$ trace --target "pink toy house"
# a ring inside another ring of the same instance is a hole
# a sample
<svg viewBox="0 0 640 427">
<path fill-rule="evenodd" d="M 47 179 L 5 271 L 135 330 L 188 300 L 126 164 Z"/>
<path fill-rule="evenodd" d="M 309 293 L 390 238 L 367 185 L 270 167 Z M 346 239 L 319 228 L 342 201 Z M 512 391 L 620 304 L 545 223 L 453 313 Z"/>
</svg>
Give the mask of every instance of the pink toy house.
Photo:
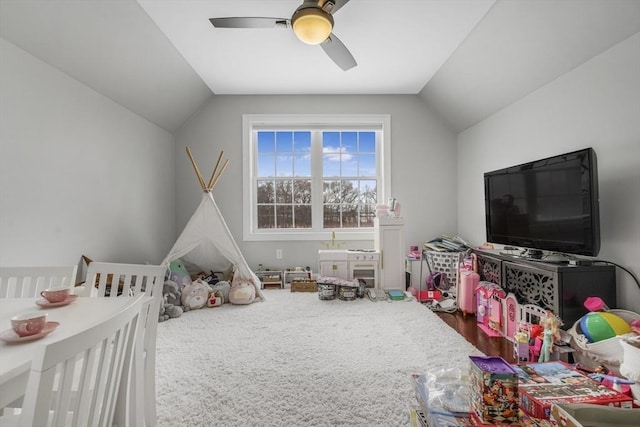
<svg viewBox="0 0 640 427">
<path fill-rule="evenodd" d="M 485 281 L 481 281 L 479 285 L 476 289 L 477 307 L 477 311 L 476 315 L 478 327 L 489 337 L 498 337 L 502 336 L 503 320 L 503 306 L 502 302 L 506 296 L 505 291 L 498 285 L 494 283 Z"/>
</svg>

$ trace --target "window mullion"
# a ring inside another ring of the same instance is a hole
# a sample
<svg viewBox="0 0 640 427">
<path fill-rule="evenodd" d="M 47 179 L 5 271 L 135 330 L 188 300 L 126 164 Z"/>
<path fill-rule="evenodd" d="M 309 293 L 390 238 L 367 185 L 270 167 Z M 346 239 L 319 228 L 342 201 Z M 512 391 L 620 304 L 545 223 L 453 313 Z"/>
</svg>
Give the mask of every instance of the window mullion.
<svg viewBox="0 0 640 427">
<path fill-rule="evenodd" d="M 312 189 L 312 229 L 315 231 L 321 231 L 323 223 L 322 219 L 323 213 L 323 208 L 322 204 L 323 196 L 322 155 L 322 132 L 318 130 L 313 130 L 311 136 L 311 147 Z"/>
</svg>

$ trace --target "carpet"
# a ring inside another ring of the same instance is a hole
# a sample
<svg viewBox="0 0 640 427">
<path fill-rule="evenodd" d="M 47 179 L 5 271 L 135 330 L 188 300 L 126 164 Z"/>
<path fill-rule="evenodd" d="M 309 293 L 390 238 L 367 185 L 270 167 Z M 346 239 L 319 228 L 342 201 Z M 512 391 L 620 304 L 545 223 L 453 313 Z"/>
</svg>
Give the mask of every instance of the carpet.
<svg viewBox="0 0 640 427">
<path fill-rule="evenodd" d="M 158 325 L 157 352 L 157 389 L 158 427 L 215 426 L 409 426 L 409 406 L 417 404 L 409 379 L 409 375 L 451 367 L 468 370 L 468 355 L 482 354 L 428 309 L 415 301 L 373 302 L 367 299 L 321 301 L 315 293 L 292 293 L 288 290 L 266 290 L 266 301 L 244 306 L 226 304 L 220 307 L 192 311 Z"/>
</svg>

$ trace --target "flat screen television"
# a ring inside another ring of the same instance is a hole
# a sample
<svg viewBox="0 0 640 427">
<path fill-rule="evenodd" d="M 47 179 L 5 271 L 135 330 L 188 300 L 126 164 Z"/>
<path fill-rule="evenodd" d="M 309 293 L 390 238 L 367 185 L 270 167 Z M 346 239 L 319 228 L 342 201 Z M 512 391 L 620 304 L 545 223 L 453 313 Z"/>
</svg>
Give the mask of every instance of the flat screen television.
<svg viewBox="0 0 640 427">
<path fill-rule="evenodd" d="M 488 242 L 515 246 L 530 249 L 533 257 L 540 257 L 544 251 L 590 256 L 597 256 L 600 245 L 598 183 L 596 154 L 592 148 L 580 150 L 490 172 L 484 174 L 486 220 L 486 234 Z"/>
</svg>

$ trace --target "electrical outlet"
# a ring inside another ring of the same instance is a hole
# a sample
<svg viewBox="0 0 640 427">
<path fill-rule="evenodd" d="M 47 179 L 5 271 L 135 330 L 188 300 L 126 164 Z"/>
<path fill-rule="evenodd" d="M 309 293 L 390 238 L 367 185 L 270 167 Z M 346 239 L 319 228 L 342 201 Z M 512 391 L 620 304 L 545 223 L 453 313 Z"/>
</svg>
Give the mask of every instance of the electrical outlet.
<svg viewBox="0 0 640 427">
<path fill-rule="evenodd" d="M 276 249 L 276 259 L 281 259 L 283 258 L 283 254 L 282 249 Z"/>
</svg>

